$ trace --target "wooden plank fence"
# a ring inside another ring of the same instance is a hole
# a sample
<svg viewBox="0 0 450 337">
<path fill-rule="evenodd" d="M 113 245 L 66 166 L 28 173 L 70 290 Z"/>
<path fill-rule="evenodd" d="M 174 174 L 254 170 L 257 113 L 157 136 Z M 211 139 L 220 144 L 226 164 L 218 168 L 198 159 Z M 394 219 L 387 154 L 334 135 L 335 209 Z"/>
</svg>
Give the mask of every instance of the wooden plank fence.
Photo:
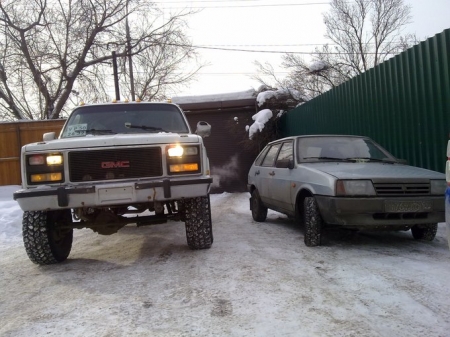
<svg viewBox="0 0 450 337">
<path fill-rule="evenodd" d="M 20 155 L 22 146 L 30 143 L 42 141 L 43 134 L 47 132 L 54 132 L 58 135 L 65 121 L 64 119 L 60 119 L 56 120 L 28 121 L 23 121 L 0 123 L 0 186 L 5 185 L 21 185 L 20 162 Z"/>
</svg>

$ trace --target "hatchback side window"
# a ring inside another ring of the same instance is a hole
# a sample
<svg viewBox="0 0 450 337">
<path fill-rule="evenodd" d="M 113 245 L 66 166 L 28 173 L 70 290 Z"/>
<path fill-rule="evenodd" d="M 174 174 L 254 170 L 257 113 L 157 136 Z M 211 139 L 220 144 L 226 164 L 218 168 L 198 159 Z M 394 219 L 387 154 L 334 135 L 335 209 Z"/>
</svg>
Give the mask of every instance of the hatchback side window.
<svg viewBox="0 0 450 337">
<path fill-rule="evenodd" d="M 257 166 L 261 166 L 261 164 L 267 153 L 269 149 L 269 147 L 266 147 L 258 156 L 255 161 L 254 165 Z"/>
<path fill-rule="evenodd" d="M 287 142 L 284 142 L 282 146 L 278 155 L 277 162 L 281 160 L 288 160 L 293 159 L 293 142 L 291 141 Z"/>
<path fill-rule="evenodd" d="M 269 150 L 262 163 L 262 166 L 269 167 L 274 166 L 275 160 L 279 149 L 281 144 L 274 144 Z"/>
</svg>

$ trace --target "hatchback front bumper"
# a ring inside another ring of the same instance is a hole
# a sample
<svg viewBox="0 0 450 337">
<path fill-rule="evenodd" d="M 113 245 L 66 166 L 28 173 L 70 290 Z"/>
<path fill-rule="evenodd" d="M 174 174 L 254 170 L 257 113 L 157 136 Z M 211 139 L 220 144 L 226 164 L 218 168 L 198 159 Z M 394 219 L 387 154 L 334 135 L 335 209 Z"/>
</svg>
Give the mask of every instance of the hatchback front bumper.
<svg viewBox="0 0 450 337">
<path fill-rule="evenodd" d="M 398 226 L 432 223 L 439 223 L 445 221 L 445 201 L 444 196 L 412 197 L 394 198 L 350 198 L 323 196 L 315 196 L 323 220 L 327 223 L 348 227 L 393 226 L 400 225 Z"/>
</svg>

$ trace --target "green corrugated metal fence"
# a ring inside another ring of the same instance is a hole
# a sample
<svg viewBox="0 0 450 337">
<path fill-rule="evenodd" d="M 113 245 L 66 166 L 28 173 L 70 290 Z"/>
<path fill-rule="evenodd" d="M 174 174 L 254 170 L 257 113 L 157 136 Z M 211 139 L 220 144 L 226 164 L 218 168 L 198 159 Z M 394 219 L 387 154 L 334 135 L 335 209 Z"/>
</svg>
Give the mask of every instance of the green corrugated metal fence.
<svg viewBox="0 0 450 337">
<path fill-rule="evenodd" d="M 369 136 L 393 153 L 396 157 L 406 159 L 410 164 L 443 172 L 446 158 L 446 149 L 450 131 L 450 28 L 400 54 L 289 112 L 282 117 L 279 124 L 282 136 L 309 134 L 349 134 Z"/>
</svg>

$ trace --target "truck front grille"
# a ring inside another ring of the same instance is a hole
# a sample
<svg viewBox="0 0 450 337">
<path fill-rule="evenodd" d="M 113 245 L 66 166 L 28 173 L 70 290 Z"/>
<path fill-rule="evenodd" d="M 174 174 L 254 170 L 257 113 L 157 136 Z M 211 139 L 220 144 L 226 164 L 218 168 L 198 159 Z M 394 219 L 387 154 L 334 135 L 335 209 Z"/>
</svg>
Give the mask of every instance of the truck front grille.
<svg viewBox="0 0 450 337">
<path fill-rule="evenodd" d="M 123 179 L 161 176 L 163 174 L 162 167 L 162 156 L 160 147 L 152 148 L 124 149 L 97 150 L 93 151 L 78 151 L 70 152 L 68 156 L 69 160 L 69 165 L 70 181 L 75 182 Z"/>
<path fill-rule="evenodd" d="M 427 183 L 374 183 L 374 187 L 378 196 L 415 196 L 430 195 L 430 185 Z"/>
</svg>

